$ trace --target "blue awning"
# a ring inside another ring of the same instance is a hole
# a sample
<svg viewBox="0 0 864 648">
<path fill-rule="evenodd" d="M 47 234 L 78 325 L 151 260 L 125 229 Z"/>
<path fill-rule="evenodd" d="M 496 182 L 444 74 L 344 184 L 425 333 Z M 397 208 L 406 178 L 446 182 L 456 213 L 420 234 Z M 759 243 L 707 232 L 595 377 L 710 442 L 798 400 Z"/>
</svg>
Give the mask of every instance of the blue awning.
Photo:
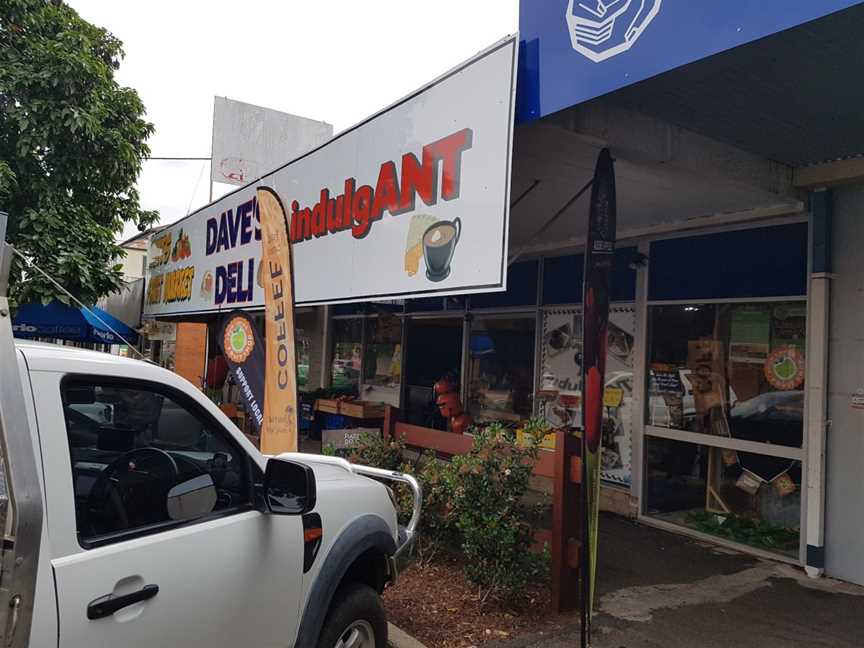
<svg viewBox="0 0 864 648">
<path fill-rule="evenodd" d="M 35 303 L 21 305 L 13 321 L 13 331 L 15 336 L 21 338 L 51 338 L 90 343 L 113 344 L 137 343 L 138 334 L 127 325 L 95 306 L 87 310 L 66 305 L 58 301 L 54 301 L 46 305 Z"/>
</svg>

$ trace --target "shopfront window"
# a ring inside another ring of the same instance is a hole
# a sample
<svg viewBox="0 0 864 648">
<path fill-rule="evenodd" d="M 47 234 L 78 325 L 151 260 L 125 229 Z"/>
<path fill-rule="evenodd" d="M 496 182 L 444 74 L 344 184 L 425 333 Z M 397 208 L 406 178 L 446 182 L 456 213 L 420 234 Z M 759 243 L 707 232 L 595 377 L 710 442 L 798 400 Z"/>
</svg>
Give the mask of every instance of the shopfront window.
<svg viewBox="0 0 864 648">
<path fill-rule="evenodd" d="M 646 512 L 654 518 L 755 548 L 796 557 L 799 549 L 801 474 L 801 462 L 796 460 L 691 443 L 671 439 L 648 437 L 646 444 Z"/>
<path fill-rule="evenodd" d="M 363 367 L 363 399 L 385 402 L 398 406 L 402 372 L 402 322 L 399 317 L 388 314 L 383 314 L 366 320 L 366 343 Z"/>
<path fill-rule="evenodd" d="M 358 319 L 333 320 L 333 341 L 330 380 L 332 387 L 339 390 L 356 391 L 359 384 L 361 365 L 362 329 L 362 320 Z"/>
<path fill-rule="evenodd" d="M 458 383 L 461 379 L 462 352 L 463 346 L 463 318 L 448 317 L 450 318 L 419 318 L 408 321 L 408 339 L 406 351 L 405 374 L 405 399 L 403 408 L 406 422 L 427 427 L 446 430 L 448 426 L 447 420 L 442 417 L 435 402 L 434 384 L 446 375 L 453 377 Z"/>
<path fill-rule="evenodd" d="M 312 347 L 312 337 L 316 323 L 315 312 L 297 313 L 295 325 L 296 329 L 295 342 L 295 348 L 297 368 L 297 383 L 299 391 L 308 391 L 319 385 L 313 385 L 314 381 L 310 380 L 311 351 Z"/>
<path fill-rule="evenodd" d="M 768 301 L 718 304 L 658 305 L 649 308 L 648 383 L 646 459 L 646 512 L 656 518 L 742 544 L 795 557 L 799 550 L 805 361 L 806 301 Z"/>
<path fill-rule="evenodd" d="M 469 379 L 469 395 L 468 412 L 476 420 L 506 420 L 516 422 L 530 417 L 533 409 L 534 364 L 535 348 L 535 316 L 526 317 L 478 317 L 471 324 Z"/>
<path fill-rule="evenodd" d="M 802 446 L 803 424 L 806 306 L 804 302 L 771 302 L 767 303 L 668 305 L 652 307 L 649 312 L 650 331 L 647 421 L 649 425 L 736 439 L 798 448 Z"/>
</svg>

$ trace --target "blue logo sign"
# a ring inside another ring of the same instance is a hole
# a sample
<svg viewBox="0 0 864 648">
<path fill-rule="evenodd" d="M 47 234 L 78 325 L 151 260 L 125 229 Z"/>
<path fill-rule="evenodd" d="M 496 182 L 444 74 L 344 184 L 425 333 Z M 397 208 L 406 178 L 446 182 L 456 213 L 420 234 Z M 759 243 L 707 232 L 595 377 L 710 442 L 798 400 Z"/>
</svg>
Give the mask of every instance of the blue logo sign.
<svg viewBox="0 0 864 648">
<path fill-rule="evenodd" d="M 641 35 L 658 13 L 661 7 L 661 0 L 569 0 L 565 16 L 573 49 L 595 63 L 601 62 L 628 50 L 634 45 Z"/>
<path fill-rule="evenodd" d="M 675 68 L 862 3 L 861 0 L 520 0 L 520 53 L 518 119 L 524 123 L 605 94 Z"/>
</svg>

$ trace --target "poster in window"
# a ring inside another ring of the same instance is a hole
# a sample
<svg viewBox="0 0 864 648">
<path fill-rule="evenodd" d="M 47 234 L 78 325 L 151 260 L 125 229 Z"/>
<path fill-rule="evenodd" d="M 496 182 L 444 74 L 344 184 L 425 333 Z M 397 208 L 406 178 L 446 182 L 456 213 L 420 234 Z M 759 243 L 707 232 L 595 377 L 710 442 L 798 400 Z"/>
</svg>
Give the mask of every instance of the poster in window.
<svg viewBox="0 0 864 648">
<path fill-rule="evenodd" d="M 635 307 L 631 305 L 614 305 L 610 307 L 609 317 L 604 402 L 604 416 L 602 434 L 601 479 L 605 481 L 629 486 L 631 477 L 631 445 L 633 422 L 636 415 L 633 398 L 634 352 L 635 328 Z"/>
<path fill-rule="evenodd" d="M 770 343 L 771 321 L 770 312 L 761 306 L 742 306 L 733 311 L 731 322 L 731 337 L 729 351 L 729 358 L 731 362 L 762 364 L 770 353 Z"/>
<path fill-rule="evenodd" d="M 600 477 L 607 482 L 629 485 L 631 473 L 631 439 L 633 423 L 636 414 L 633 403 L 633 375 L 635 328 L 635 308 L 632 304 L 612 305 L 610 312 L 605 390 L 604 395 L 603 451 Z M 544 311 L 542 344 L 540 389 L 538 393 L 540 413 L 552 428 L 582 427 L 581 402 L 582 322 L 580 308 L 559 308 Z"/>
<path fill-rule="evenodd" d="M 582 345 L 581 314 L 576 308 L 545 310 L 541 357 L 540 410 L 546 421 L 553 429 L 576 427 L 581 427 L 581 391 Z"/>
</svg>

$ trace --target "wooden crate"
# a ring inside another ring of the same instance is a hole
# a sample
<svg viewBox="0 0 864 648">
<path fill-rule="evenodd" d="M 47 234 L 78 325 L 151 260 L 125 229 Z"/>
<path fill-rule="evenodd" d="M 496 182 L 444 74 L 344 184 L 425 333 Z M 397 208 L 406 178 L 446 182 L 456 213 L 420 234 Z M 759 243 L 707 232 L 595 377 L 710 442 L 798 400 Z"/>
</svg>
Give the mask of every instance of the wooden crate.
<svg viewBox="0 0 864 648">
<path fill-rule="evenodd" d="M 368 401 L 341 401 L 333 399 L 317 399 L 315 405 L 315 410 L 321 412 L 332 414 L 339 414 L 347 417 L 361 419 L 375 419 L 384 417 L 384 403 Z"/>
<path fill-rule="evenodd" d="M 375 419 L 384 417 L 384 403 L 367 401 L 344 401 L 339 403 L 339 413 L 344 416 L 361 419 Z"/>
<path fill-rule="evenodd" d="M 338 414 L 340 401 L 329 399 L 316 399 L 314 407 L 316 411 L 333 414 Z"/>
</svg>

